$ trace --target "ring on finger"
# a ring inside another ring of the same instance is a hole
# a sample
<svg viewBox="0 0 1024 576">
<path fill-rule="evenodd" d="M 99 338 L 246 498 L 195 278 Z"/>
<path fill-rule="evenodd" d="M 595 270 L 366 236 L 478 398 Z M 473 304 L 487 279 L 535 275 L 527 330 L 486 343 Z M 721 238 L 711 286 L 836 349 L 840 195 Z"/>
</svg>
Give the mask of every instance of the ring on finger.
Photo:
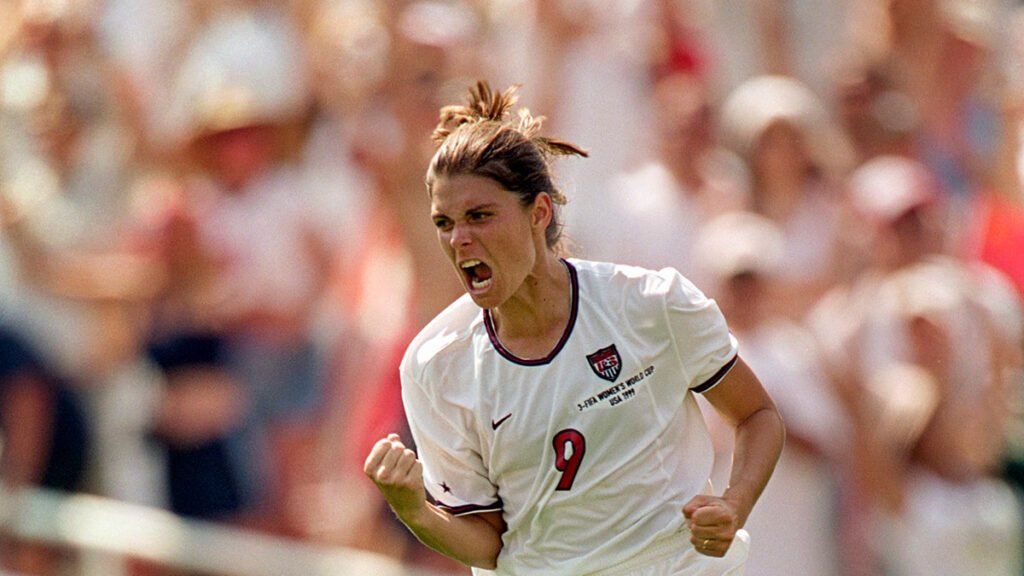
<svg viewBox="0 0 1024 576">
<path fill-rule="evenodd" d="M 700 547 L 706 550 L 710 542 L 710 539 L 706 539 L 708 538 L 704 539 Z"/>
</svg>

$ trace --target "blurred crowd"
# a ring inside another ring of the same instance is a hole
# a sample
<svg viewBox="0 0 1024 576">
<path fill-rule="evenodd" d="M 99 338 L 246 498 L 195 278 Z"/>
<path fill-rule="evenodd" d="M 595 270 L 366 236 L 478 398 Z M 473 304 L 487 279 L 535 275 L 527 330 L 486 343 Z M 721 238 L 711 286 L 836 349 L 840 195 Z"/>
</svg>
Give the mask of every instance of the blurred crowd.
<svg viewBox="0 0 1024 576">
<path fill-rule="evenodd" d="M 567 161 L 554 168 L 569 199 L 564 220 L 577 257 L 680 270 L 722 306 L 744 355 L 776 399 L 790 432 L 781 462 L 748 526 L 753 535 L 749 576 L 1024 575 L 1024 404 L 1022 400 L 1024 257 L 1024 3 L 999 0 L 0 0 L 0 479 L 163 507 L 184 516 L 389 554 L 407 562 L 462 573 L 408 537 L 360 469 L 375 439 L 405 428 L 396 366 L 410 337 L 462 291 L 436 243 L 423 182 L 439 106 L 459 102 L 471 81 L 487 78 L 497 88 L 520 83 L 522 103 L 547 119 L 545 131 L 588 147 L 591 159 Z M 34 575 L 57 573 L 68 554 L 0 537 L 0 567 Z M 709 413 L 719 459 L 714 480 L 723 489 L 732 446 Z M 130 560 L 130 575 L 174 573 Z"/>
</svg>

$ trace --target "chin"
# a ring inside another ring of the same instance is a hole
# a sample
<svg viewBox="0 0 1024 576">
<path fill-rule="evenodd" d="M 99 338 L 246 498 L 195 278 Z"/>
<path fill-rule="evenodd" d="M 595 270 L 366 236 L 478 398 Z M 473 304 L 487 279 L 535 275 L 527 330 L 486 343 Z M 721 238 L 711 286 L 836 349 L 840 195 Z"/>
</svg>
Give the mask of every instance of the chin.
<svg viewBox="0 0 1024 576">
<path fill-rule="evenodd" d="M 492 309 L 501 304 L 501 302 L 492 291 L 489 291 L 481 293 L 476 293 L 469 291 L 467 291 L 470 297 L 476 305 L 483 309 Z"/>
<path fill-rule="evenodd" d="M 484 297 L 470 293 L 470 297 L 476 305 L 482 309 L 490 309 L 495 307 L 495 304 L 485 297 Z"/>
</svg>

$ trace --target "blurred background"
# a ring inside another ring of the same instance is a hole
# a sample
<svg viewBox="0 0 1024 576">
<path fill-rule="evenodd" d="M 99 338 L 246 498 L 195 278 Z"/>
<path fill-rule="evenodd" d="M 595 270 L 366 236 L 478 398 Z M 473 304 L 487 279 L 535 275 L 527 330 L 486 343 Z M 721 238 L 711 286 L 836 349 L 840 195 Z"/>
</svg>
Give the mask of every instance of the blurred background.
<svg viewBox="0 0 1024 576">
<path fill-rule="evenodd" d="M 495 88 L 521 83 L 521 103 L 548 117 L 545 131 L 589 148 L 592 157 L 554 167 L 569 202 L 563 213 L 575 256 L 680 270 L 722 305 L 745 357 L 773 394 L 788 424 L 789 440 L 778 469 L 747 526 L 754 536 L 748 576 L 1024 575 L 1024 424 L 1021 297 L 1024 292 L 1024 2 L 997 0 L 0 0 L 0 481 L 0 573 L 16 575 L 148 576 L 194 574 L 327 574 L 299 563 L 273 568 L 296 553 L 362 553 L 381 562 L 372 570 L 346 556 L 334 574 L 468 574 L 415 542 L 394 519 L 360 467 L 376 438 L 405 429 L 396 364 L 413 333 L 462 292 L 435 242 L 423 180 L 439 106 L 459 102 L 471 81 L 487 78 Z M 724 489 L 731 448 L 721 423 L 708 413 L 718 456 L 714 481 Z M 263 559 L 258 568 L 216 559 L 232 555 Z M 143 531 L 150 540 L 117 540 Z"/>
</svg>

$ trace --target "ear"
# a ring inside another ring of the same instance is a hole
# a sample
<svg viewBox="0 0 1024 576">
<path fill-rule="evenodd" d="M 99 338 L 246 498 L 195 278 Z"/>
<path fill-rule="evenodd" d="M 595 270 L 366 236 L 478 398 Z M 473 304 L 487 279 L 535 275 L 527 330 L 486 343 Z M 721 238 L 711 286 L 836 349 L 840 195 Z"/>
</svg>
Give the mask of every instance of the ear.
<svg viewBox="0 0 1024 576">
<path fill-rule="evenodd" d="M 538 228 L 543 232 L 552 220 L 554 212 L 553 207 L 553 201 L 550 195 L 546 192 L 540 192 L 535 198 L 531 210 L 531 224 L 535 229 Z"/>
</svg>

